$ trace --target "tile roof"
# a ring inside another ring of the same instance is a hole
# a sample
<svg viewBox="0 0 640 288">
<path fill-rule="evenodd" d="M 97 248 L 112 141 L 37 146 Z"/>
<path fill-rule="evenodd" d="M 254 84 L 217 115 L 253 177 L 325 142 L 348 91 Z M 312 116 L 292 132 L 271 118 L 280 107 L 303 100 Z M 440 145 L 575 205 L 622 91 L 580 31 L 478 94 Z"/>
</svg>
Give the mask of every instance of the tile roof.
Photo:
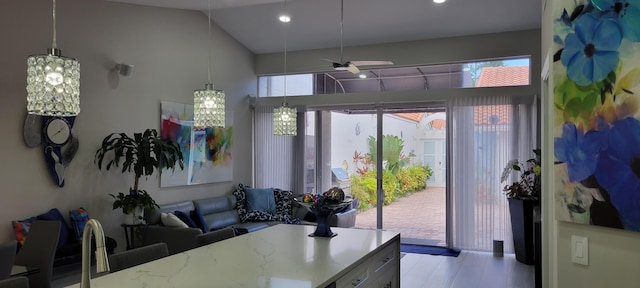
<svg viewBox="0 0 640 288">
<path fill-rule="evenodd" d="M 425 113 L 394 113 L 393 115 L 397 117 L 412 121 L 416 122 L 417 123 L 421 121 L 424 116 Z"/>
<path fill-rule="evenodd" d="M 480 75 L 476 83 L 476 87 L 492 87 L 515 86 L 530 85 L 529 72 L 529 66 L 502 66 L 500 67 L 486 67 L 482 68 Z"/>
</svg>

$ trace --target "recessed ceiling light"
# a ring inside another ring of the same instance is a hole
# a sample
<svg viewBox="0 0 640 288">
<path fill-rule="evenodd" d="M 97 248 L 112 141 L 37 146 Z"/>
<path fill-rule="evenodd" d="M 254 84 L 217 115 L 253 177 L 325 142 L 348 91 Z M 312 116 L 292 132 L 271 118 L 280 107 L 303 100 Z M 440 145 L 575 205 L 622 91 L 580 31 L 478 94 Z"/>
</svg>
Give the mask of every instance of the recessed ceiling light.
<svg viewBox="0 0 640 288">
<path fill-rule="evenodd" d="M 291 21 L 291 18 L 289 16 L 285 15 L 281 15 L 280 17 L 279 15 L 279 20 L 284 23 L 287 23 Z"/>
<path fill-rule="evenodd" d="M 368 77 L 364 74 L 359 74 L 359 78 L 361 79 L 365 79 Z"/>
<path fill-rule="evenodd" d="M 433 2 L 438 4 L 443 3 L 447 0 L 433 0 Z"/>
</svg>

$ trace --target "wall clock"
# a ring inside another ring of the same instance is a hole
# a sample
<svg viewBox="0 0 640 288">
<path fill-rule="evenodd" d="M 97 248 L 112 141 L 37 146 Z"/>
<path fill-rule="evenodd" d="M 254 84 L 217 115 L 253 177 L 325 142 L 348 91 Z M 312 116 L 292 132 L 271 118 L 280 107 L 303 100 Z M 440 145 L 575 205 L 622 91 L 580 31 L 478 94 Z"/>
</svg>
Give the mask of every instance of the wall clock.
<svg viewBox="0 0 640 288">
<path fill-rule="evenodd" d="M 59 146 L 63 145 L 68 142 L 71 136 L 71 128 L 68 122 L 64 118 L 55 117 L 48 119 L 44 126 L 44 135 L 45 139 L 49 144 Z"/>
</svg>

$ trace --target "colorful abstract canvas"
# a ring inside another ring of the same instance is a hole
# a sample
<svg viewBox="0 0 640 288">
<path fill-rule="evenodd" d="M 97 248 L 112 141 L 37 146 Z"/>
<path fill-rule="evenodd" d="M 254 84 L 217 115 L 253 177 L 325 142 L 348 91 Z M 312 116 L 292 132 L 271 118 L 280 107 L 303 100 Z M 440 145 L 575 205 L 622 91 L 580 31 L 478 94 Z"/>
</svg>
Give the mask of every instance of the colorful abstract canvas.
<svg viewBox="0 0 640 288">
<path fill-rule="evenodd" d="M 565 221 L 630 230 L 640 231 L 640 0 L 563 0 L 555 1 L 553 74 L 554 86 L 554 126 L 555 186 L 556 218 Z"/>
<path fill-rule="evenodd" d="M 161 187 L 166 187 L 201 184 L 228 181 L 232 181 L 232 153 L 231 149 L 233 140 L 232 117 L 231 113 L 227 112 L 225 119 L 227 127 L 219 128 L 193 129 L 193 105 L 162 101 L 161 106 L 161 134 L 163 138 L 167 137 L 177 142 L 181 148 L 184 157 L 185 169 L 172 171 L 164 170 L 161 175 Z"/>
</svg>

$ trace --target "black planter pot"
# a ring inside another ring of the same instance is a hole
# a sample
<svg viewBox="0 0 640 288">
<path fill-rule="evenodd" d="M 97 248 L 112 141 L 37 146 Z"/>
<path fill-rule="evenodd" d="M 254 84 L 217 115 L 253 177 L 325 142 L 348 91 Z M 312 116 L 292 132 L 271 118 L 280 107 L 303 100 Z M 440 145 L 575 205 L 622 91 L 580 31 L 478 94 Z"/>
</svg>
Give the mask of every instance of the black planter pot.
<svg viewBox="0 0 640 288">
<path fill-rule="evenodd" d="M 539 201 L 535 200 L 527 200 L 508 198 L 509 205 L 513 237 L 516 260 L 527 265 L 531 265 L 535 263 L 534 254 L 534 207 L 539 206 Z"/>
</svg>

